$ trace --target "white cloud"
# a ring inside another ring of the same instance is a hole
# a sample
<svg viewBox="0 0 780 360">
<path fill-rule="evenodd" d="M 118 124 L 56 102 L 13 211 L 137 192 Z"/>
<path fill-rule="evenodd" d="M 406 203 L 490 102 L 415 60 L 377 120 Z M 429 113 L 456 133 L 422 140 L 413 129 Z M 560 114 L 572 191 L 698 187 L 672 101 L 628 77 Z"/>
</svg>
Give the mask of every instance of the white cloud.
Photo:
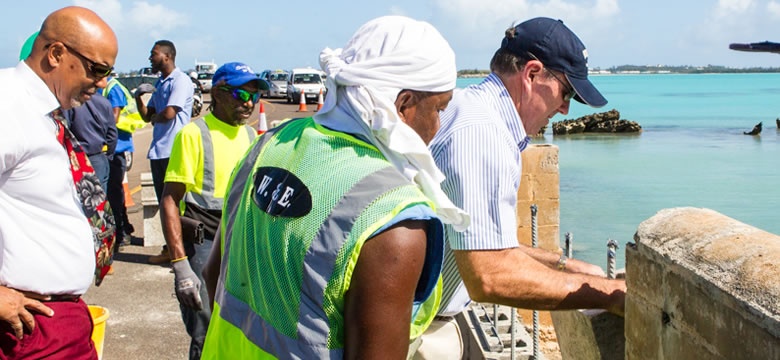
<svg viewBox="0 0 780 360">
<path fill-rule="evenodd" d="M 466 30 L 472 30 L 486 27 L 501 32 L 516 22 L 539 16 L 544 16 L 562 19 L 568 24 L 588 24 L 601 23 L 617 15 L 620 11 L 617 0 L 596 0 L 588 5 L 581 2 L 558 0 L 537 1 L 529 0 L 502 0 L 484 1 L 462 0 L 434 0 L 434 5 L 441 12 L 457 21 Z"/>
<path fill-rule="evenodd" d="M 153 4 L 146 1 L 133 1 L 125 10 L 119 0 L 75 0 L 73 4 L 91 9 L 99 15 L 118 33 L 126 31 L 132 32 L 134 36 L 145 35 L 149 38 L 158 39 L 165 36 L 173 29 L 190 23 L 189 16 L 160 4 Z"/>
<path fill-rule="evenodd" d="M 714 12 L 716 17 L 721 18 L 725 17 L 729 17 L 735 15 L 744 13 L 750 9 L 754 4 L 754 0 L 719 0 Z"/>
<path fill-rule="evenodd" d="M 74 5 L 88 8 L 94 11 L 110 25 L 115 32 L 119 42 L 119 52 L 115 66 L 118 69 L 127 70 L 136 69 L 142 66 L 148 66 L 147 56 L 155 40 L 168 39 L 175 42 L 177 49 L 177 58 L 186 59 L 194 58 L 193 54 L 201 54 L 203 49 L 209 48 L 214 42 L 213 38 L 199 35 L 189 36 L 182 36 L 181 29 L 191 25 L 191 15 L 166 6 L 167 3 L 159 0 L 159 4 L 146 1 L 106 0 L 73 0 Z M 188 68 L 189 64 L 182 64 L 184 70 Z"/>
<path fill-rule="evenodd" d="M 398 6 L 391 6 L 389 10 L 390 15 L 409 16 L 405 10 L 402 7 Z"/>
<path fill-rule="evenodd" d="M 140 34 L 146 33 L 153 38 L 158 38 L 163 37 L 171 30 L 180 26 L 189 24 L 190 20 L 186 14 L 175 11 L 160 4 L 151 4 L 145 1 L 134 2 L 128 12 L 127 23 L 132 24 L 135 29 L 144 29 Z"/>
<path fill-rule="evenodd" d="M 110 25 L 114 28 L 116 23 L 117 24 L 121 23 L 122 10 L 119 0 L 75 0 L 74 5 L 88 8 L 94 11 Z"/>
<path fill-rule="evenodd" d="M 770 16 L 776 19 L 780 17 L 780 3 L 779 3 L 775 1 L 770 1 L 767 5 L 767 10 Z"/>
<path fill-rule="evenodd" d="M 594 48 L 610 39 L 620 35 L 619 27 L 621 22 L 618 0 L 592 0 L 588 1 L 576 0 L 486 0 L 481 1 L 467 0 L 432 0 L 434 11 L 441 18 L 435 24 L 449 41 L 458 55 L 459 66 L 484 68 L 500 42 L 505 30 L 515 24 L 539 16 L 560 19 L 582 39 L 589 48 Z M 592 55 L 599 53 L 591 51 Z"/>
</svg>

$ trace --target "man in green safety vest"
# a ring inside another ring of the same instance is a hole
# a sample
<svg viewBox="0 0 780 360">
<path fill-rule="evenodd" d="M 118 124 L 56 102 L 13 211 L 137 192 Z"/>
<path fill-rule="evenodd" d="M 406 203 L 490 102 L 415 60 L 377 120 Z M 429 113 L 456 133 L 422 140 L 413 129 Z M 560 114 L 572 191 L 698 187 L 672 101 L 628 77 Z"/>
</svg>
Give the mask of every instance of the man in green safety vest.
<svg viewBox="0 0 780 360">
<path fill-rule="evenodd" d="M 118 133 L 116 146 L 113 156 L 109 158 L 109 170 L 108 183 L 106 191 L 108 200 L 114 214 L 116 225 L 116 239 L 114 249 L 117 253 L 120 245 L 130 244 L 130 235 L 135 231 L 133 226 L 129 221 L 125 202 L 124 183 L 127 166 L 127 159 L 124 153 L 134 151 L 134 146 L 132 136 L 136 130 L 146 125 L 138 111 L 134 98 L 127 88 L 118 81 L 115 77 L 111 75 L 108 79 L 107 85 L 102 91 L 102 95 L 110 101 Z"/>
<path fill-rule="evenodd" d="M 320 62 L 327 75 L 327 95 L 324 106 L 314 117 L 290 120 L 264 134 L 253 146 L 234 171 L 226 198 L 220 233 L 220 248 L 215 246 L 204 273 L 214 307 L 203 353 L 205 359 L 291 358 L 310 359 L 337 358 L 406 358 L 412 339 L 420 335 L 433 320 L 440 298 L 440 274 L 443 250 L 443 222 L 464 229 L 468 224 L 468 216 L 450 202 L 438 185 L 443 179 L 426 146 L 438 128 L 439 114 L 451 99 L 456 79 L 455 56 L 448 43 L 431 24 L 399 16 L 385 16 L 367 22 L 355 34 L 343 49 L 321 51 Z"/>
<path fill-rule="evenodd" d="M 207 295 L 205 287 L 201 286 L 202 281 L 201 272 L 212 247 L 212 242 L 222 214 L 223 201 L 231 172 L 256 136 L 256 130 L 246 125 L 259 99 L 259 90 L 267 90 L 267 84 L 258 78 L 251 68 L 239 61 L 223 64 L 213 75 L 211 112 L 183 127 L 174 139 L 165 177 L 161 201 L 161 218 L 164 236 L 168 247 L 175 278 L 175 289 L 186 329 L 191 338 L 189 359 L 200 359 L 202 349 L 211 313 L 210 304 L 204 301 Z"/>
</svg>

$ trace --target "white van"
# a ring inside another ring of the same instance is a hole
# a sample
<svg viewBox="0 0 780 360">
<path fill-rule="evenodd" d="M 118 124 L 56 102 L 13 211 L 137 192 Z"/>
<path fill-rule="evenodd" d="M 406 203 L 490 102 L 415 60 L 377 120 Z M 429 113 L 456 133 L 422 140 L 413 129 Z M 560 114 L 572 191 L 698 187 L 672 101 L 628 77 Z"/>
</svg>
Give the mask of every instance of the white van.
<svg viewBox="0 0 780 360">
<path fill-rule="evenodd" d="M 323 72 L 312 68 L 295 68 L 290 71 L 290 75 L 287 82 L 287 92 L 286 97 L 288 103 L 300 103 L 302 89 L 304 92 L 306 102 L 317 102 L 321 90 L 324 98 L 326 91 L 324 83 Z"/>
</svg>

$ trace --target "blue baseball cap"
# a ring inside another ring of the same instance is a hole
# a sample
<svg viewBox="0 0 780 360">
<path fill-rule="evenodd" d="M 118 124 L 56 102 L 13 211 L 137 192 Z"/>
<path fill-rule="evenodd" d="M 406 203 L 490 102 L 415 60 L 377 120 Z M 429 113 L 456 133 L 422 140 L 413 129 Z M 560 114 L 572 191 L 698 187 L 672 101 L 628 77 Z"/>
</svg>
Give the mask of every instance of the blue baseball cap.
<svg viewBox="0 0 780 360">
<path fill-rule="evenodd" d="M 238 62 L 230 62 L 223 65 L 217 69 L 212 79 L 212 83 L 216 86 L 225 84 L 232 87 L 239 87 L 251 81 L 256 81 L 260 90 L 269 90 L 269 85 L 257 76 L 248 65 Z M 219 82 L 225 82 L 222 84 Z"/>
<path fill-rule="evenodd" d="M 565 74 L 576 93 L 574 99 L 581 103 L 594 107 L 601 107 L 607 104 L 607 100 L 602 95 L 588 79 L 588 52 L 581 40 L 568 28 L 561 21 L 542 17 L 538 17 L 521 23 L 515 26 L 515 36 L 511 40 L 505 37 L 502 41 L 501 47 L 524 59 L 529 58 L 529 53 L 535 57 L 547 67 Z"/>
</svg>

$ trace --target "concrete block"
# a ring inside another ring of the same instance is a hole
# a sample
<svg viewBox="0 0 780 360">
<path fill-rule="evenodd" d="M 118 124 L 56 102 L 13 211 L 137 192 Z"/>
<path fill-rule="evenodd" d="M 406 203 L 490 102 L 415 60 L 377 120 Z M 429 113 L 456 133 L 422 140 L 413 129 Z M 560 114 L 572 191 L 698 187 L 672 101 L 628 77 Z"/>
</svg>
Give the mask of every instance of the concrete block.
<svg viewBox="0 0 780 360">
<path fill-rule="evenodd" d="M 151 172 L 144 172 L 146 173 L 141 173 L 140 178 L 142 188 L 141 191 L 141 200 L 143 206 L 152 205 L 157 206 L 158 202 L 154 188 Z"/>
<path fill-rule="evenodd" d="M 620 317 L 602 310 L 577 310 L 575 311 L 555 311 L 551 313 L 561 353 L 563 359 L 594 360 L 621 360 L 625 358 L 624 318 Z"/>
<path fill-rule="evenodd" d="M 559 186 L 560 182 L 560 177 L 559 173 L 534 173 L 529 180 L 529 184 L 533 192 L 531 197 L 538 200 L 558 200 L 560 196 Z"/>
<path fill-rule="evenodd" d="M 160 219 L 158 206 L 144 206 L 143 210 L 144 216 L 144 231 L 143 246 L 161 246 L 166 244 L 163 234 L 161 221 Z"/>
<path fill-rule="evenodd" d="M 633 245 L 626 245 L 626 280 L 629 295 L 643 296 L 644 300 L 660 308 L 664 300 L 664 296 L 660 291 L 663 287 L 664 275 L 664 267 L 662 263 L 653 260 L 648 254 L 640 252 L 637 248 L 642 246 L 641 244 Z"/>
<path fill-rule="evenodd" d="M 141 192 L 144 220 L 143 219 L 144 229 L 143 246 L 157 246 L 166 245 L 162 230 L 162 226 L 159 213 L 159 207 L 153 184 L 151 172 L 141 173 Z"/>
<path fill-rule="evenodd" d="M 534 200 L 533 193 L 532 176 L 524 172 L 520 180 L 520 185 L 517 193 L 518 203 L 525 203 L 530 202 Z"/>
<path fill-rule="evenodd" d="M 559 226 L 555 225 L 550 225 L 546 226 L 539 226 L 537 230 L 537 235 L 538 247 L 547 250 L 559 253 L 562 251 L 559 246 L 560 233 Z M 530 227 L 522 227 L 517 230 L 518 243 L 528 246 L 531 246 L 532 242 L 532 232 Z"/>
<path fill-rule="evenodd" d="M 640 224 L 635 237 L 637 244 L 626 249 L 628 294 L 626 308 L 626 353 L 628 358 L 642 359 L 646 358 L 769 359 L 780 359 L 780 280 L 780 237 L 739 222 L 708 209 L 676 208 L 663 210 Z"/>
<path fill-rule="evenodd" d="M 552 144 L 534 144 L 528 146 L 521 154 L 522 157 L 523 173 L 555 173 L 559 172 L 559 163 L 558 156 L 559 150 L 557 146 Z"/>
<path fill-rule="evenodd" d="M 533 336 L 527 332 L 520 317 L 516 317 L 514 324 L 515 338 L 514 356 L 512 353 L 512 324 L 511 313 L 517 309 L 501 305 L 497 306 L 495 328 L 493 319 L 494 315 L 494 308 L 492 304 L 471 303 L 467 309 L 456 317 L 464 340 L 464 359 L 507 360 L 511 359 L 524 360 L 533 359 Z M 544 355 L 540 352 L 539 360 L 544 360 Z M 530 317 L 524 322 L 528 325 Z"/>
<path fill-rule="evenodd" d="M 537 204 L 537 225 L 557 225 L 560 221 L 560 202 L 556 199 L 536 199 L 529 202 L 518 202 L 517 204 L 516 213 L 518 226 L 531 226 L 532 221 L 530 208 L 532 204 Z"/>
<path fill-rule="evenodd" d="M 662 344 L 661 337 L 663 322 L 665 318 L 661 309 L 652 304 L 645 302 L 641 297 L 628 295 L 626 299 L 624 331 L 626 340 L 625 347 L 625 356 L 627 360 L 662 359 Z"/>
</svg>

